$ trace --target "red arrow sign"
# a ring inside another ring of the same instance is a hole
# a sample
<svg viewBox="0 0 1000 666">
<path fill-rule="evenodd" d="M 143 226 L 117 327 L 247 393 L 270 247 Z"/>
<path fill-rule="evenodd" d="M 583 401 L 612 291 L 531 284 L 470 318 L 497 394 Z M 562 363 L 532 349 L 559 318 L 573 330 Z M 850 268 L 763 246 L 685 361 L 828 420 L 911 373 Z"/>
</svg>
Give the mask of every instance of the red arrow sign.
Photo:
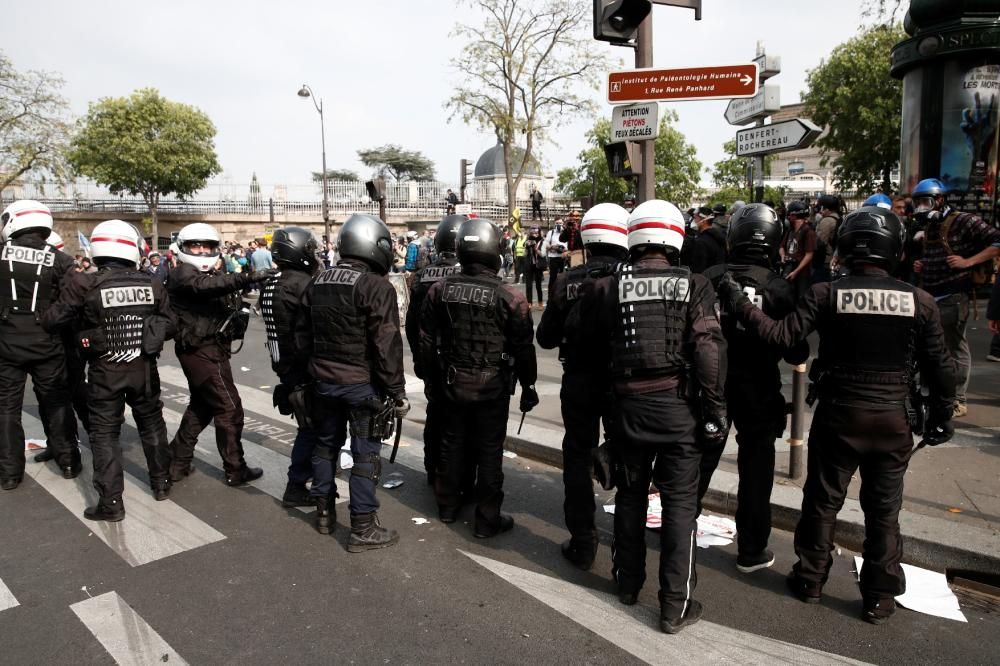
<svg viewBox="0 0 1000 666">
<path fill-rule="evenodd" d="M 747 64 L 677 69 L 643 69 L 613 72 L 609 72 L 608 101 L 615 104 L 650 101 L 683 101 L 753 97 L 758 91 L 758 67 L 756 63 Z"/>
</svg>

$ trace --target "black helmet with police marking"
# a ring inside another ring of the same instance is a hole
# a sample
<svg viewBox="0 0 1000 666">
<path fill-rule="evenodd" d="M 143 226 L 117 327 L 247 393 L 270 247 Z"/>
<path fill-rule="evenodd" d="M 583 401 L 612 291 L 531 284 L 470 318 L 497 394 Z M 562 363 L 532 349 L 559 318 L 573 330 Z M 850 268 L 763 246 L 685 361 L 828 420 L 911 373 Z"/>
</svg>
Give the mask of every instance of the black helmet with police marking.
<svg viewBox="0 0 1000 666">
<path fill-rule="evenodd" d="M 345 221 L 338 235 L 338 251 L 342 257 L 362 260 L 383 275 L 387 274 L 393 263 L 394 257 L 391 235 L 385 223 L 377 217 L 367 214 L 355 213 Z"/>
<path fill-rule="evenodd" d="M 867 206 L 852 212 L 846 216 L 838 231 L 836 245 L 839 257 L 847 263 L 860 262 L 876 264 L 890 271 L 894 269 L 900 260 L 903 248 L 905 228 L 894 212 L 877 206 Z"/>
<path fill-rule="evenodd" d="M 783 228 L 774 210 L 765 204 L 754 203 L 745 206 L 731 217 L 727 238 L 730 261 L 737 263 L 744 262 L 756 264 L 764 261 L 773 266 L 777 263 L 778 253 L 783 233 Z"/>
<path fill-rule="evenodd" d="M 471 218 L 462 223 L 458 231 L 457 252 L 458 260 L 463 266 L 474 263 L 486 266 L 496 271 L 500 269 L 500 233 L 496 224 L 490 220 L 483 218 Z"/>
</svg>

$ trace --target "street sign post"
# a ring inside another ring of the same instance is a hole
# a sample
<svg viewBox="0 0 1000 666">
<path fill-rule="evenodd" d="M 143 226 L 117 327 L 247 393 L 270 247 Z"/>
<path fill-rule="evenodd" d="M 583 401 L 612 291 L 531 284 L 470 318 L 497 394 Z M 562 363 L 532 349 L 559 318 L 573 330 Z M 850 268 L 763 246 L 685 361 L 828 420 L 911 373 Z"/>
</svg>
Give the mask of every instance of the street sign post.
<svg viewBox="0 0 1000 666">
<path fill-rule="evenodd" d="M 796 118 L 791 120 L 742 130 L 738 131 L 736 136 L 737 150 L 737 156 L 742 157 L 747 156 L 780 153 L 807 147 L 820 135 L 822 130 L 809 120 L 801 118 Z"/>
<path fill-rule="evenodd" d="M 612 123 L 611 138 L 613 142 L 632 141 L 646 141 L 655 139 L 658 135 L 658 101 L 648 103 L 614 107 L 612 114 Z"/>
<path fill-rule="evenodd" d="M 725 113 L 726 120 L 733 125 L 744 125 L 749 124 L 772 113 L 780 110 L 780 86 L 765 83 L 754 97 L 743 99 L 733 99 L 729 104 Z"/>
<path fill-rule="evenodd" d="M 757 64 L 760 72 L 759 76 L 761 81 L 767 80 L 781 72 L 781 60 L 780 56 L 764 54 L 761 54 L 752 61 Z"/>
<path fill-rule="evenodd" d="M 687 101 L 754 97 L 758 90 L 758 69 L 756 63 L 732 65 L 676 69 L 637 69 L 609 73 L 608 88 L 608 101 L 613 104 L 655 101 Z"/>
</svg>

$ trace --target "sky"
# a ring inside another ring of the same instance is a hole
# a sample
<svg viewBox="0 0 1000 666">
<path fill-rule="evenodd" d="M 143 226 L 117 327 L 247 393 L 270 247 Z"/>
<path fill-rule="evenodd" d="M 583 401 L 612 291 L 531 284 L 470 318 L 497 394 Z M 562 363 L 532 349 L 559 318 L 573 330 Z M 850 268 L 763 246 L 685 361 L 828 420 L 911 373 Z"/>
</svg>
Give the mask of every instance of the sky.
<svg viewBox="0 0 1000 666">
<path fill-rule="evenodd" d="M 327 168 L 347 168 L 367 177 L 371 171 L 357 160 L 357 150 L 392 143 L 421 152 L 434 162 L 439 180 L 457 183 L 460 158 L 474 159 L 496 142 L 492 134 L 450 118 L 443 104 L 462 74 L 449 64 L 463 45 L 452 33 L 456 22 L 477 23 L 478 14 L 449 0 L 286 1 L 188 2 L 35 0 L 8 4 L 4 11 L 5 32 L 0 47 L 19 70 L 36 69 L 59 72 L 65 80 L 63 91 L 74 114 L 81 115 L 99 98 L 124 96 L 141 87 L 154 87 L 171 100 L 193 105 L 208 113 L 217 128 L 216 146 L 223 172 L 214 182 L 245 186 L 256 172 L 266 198 L 275 184 L 306 187 L 321 164 L 320 118 L 310 101 L 295 94 L 305 82 L 325 104 Z M 692 10 L 654 5 L 654 66 L 664 68 L 748 63 L 754 57 L 758 40 L 782 61 L 782 73 L 770 81 L 780 86 L 782 104 L 798 103 L 807 75 L 834 47 L 859 33 L 862 0 L 807 2 L 800 0 L 703 0 L 703 21 L 695 22 Z M 738 130 L 724 121 L 725 100 L 662 104 L 679 112 L 679 128 L 696 148 L 706 169 L 723 157 L 722 145 Z M 594 116 L 571 121 L 553 134 L 553 142 L 542 146 L 540 155 L 546 174 L 575 164 Z M 632 51 L 591 40 L 589 24 L 583 37 L 589 48 L 605 51 L 625 69 L 633 68 Z M 593 94 L 601 116 L 610 117 L 605 80 Z M 591 0 L 579 0 L 589 11 Z"/>
</svg>

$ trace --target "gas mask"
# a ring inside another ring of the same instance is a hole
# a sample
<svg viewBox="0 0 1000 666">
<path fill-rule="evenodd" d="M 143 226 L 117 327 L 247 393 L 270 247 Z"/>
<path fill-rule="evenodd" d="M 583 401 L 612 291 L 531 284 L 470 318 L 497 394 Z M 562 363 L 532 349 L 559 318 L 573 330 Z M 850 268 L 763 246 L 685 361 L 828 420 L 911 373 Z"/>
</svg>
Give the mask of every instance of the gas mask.
<svg viewBox="0 0 1000 666">
<path fill-rule="evenodd" d="M 941 213 L 936 207 L 936 201 L 934 197 L 921 197 L 913 200 L 914 210 L 914 219 L 921 224 L 940 219 Z"/>
</svg>

